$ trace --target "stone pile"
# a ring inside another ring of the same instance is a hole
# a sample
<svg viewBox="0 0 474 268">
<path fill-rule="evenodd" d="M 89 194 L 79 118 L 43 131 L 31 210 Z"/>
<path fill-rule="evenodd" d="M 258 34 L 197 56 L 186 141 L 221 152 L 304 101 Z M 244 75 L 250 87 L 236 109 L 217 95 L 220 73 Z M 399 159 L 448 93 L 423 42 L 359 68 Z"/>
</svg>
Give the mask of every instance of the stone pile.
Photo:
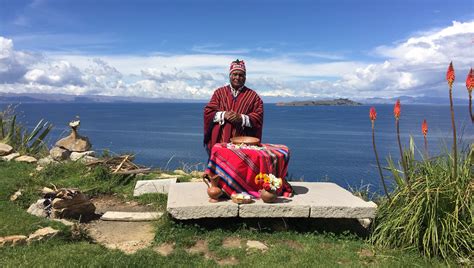
<svg viewBox="0 0 474 268">
<path fill-rule="evenodd" d="M 63 188 L 55 191 L 55 190 L 45 187 L 42 191 L 43 197 L 29 207 L 27 212 L 40 217 L 49 217 L 55 219 L 69 218 L 72 219 L 82 219 L 84 220 L 92 218 L 95 214 L 95 207 L 88 197 L 77 189 L 69 189 Z"/>
<path fill-rule="evenodd" d="M 68 123 L 71 128 L 71 133 L 67 137 L 63 138 L 56 142 L 55 146 L 50 150 L 49 160 L 54 161 L 60 161 L 69 160 L 76 161 L 81 159 L 86 162 L 96 161 L 98 159 L 94 157 L 95 152 L 91 150 L 92 145 L 87 137 L 79 135 L 77 131 L 80 124 L 79 120 Z M 44 162 L 47 162 L 46 158 Z"/>
<path fill-rule="evenodd" d="M 0 143 L 0 159 L 4 161 L 11 161 L 13 160 L 19 162 L 36 163 L 37 159 L 31 156 L 25 155 L 20 155 L 20 153 L 14 151 L 13 147 L 5 143 Z"/>
</svg>

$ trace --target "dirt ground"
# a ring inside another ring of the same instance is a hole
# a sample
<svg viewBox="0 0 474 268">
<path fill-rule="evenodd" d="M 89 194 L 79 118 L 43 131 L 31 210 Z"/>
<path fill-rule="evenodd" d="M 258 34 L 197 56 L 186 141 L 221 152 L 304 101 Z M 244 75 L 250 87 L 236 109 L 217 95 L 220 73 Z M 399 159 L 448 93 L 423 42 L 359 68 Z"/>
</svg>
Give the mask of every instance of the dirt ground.
<svg viewBox="0 0 474 268">
<path fill-rule="evenodd" d="M 152 222 L 131 222 L 109 221 L 103 221 L 99 219 L 83 224 L 84 229 L 88 231 L 89 236 L 96 242 L 110 249 L 118 249 L 128 254 L 131 254 L 139 250 L 150 246 L 155 236 L 155 230 Z M 153 211 L 152 206 L 143 206 L 133 201 L 129 202 L 125 202 L 114 196 L 99 196 L 91 200 L 96 207 L 96 214 L 102 214 L 108 211 L 141 212 Z"/>
</svg>

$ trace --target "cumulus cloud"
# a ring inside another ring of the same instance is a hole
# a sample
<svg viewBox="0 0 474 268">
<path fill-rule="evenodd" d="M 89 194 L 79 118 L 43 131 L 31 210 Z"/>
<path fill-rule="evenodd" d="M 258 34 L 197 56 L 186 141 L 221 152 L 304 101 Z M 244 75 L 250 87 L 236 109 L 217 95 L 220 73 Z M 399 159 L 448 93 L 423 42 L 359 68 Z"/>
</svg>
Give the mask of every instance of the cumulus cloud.
<svg viewBox="0 0 474 268">
<path fill-rule="evenodd" d="M 275 97 L 301 97 L 322 98 L 345 97 L 360 99 L 371 97 L 422 96 L 445 96 L 446 84 L 443 80 L 448 63 L 453 60 L 459 78 L 463 76 L 471 66 L 474 29 L 474 22 L 453 22 L 450 26 L 440 29 L 417 33 L 399 42 L 374 48 L 372 52 L 376 59 L 370 62 L 352 61 L 333 52 L 316 52 L 304 55 L 326 60 L 316 62 L 300 61 L 302 54 L 289 53 L 262 57 L 245 57 L 248 72 L 247 82 L 250 87 L 258 90 L 262 96 Z M 97 55 L 46 53 L 40 54 L 16 50 L 11 39 L 0 37 L 0 92 L 32 92 L 126 96 L 172 98 L 208 99 L 214 90 L 228 82 L 227 70 L 229 62 L 235 59 L 234 53 L 175 54 L 155 53 L 151 55 Z M 454 95 L 460 96 L 466 92 L 454 90 Z M 458 79 L 457 83 L 462 86 L 463 79 Z"/>
</svg>

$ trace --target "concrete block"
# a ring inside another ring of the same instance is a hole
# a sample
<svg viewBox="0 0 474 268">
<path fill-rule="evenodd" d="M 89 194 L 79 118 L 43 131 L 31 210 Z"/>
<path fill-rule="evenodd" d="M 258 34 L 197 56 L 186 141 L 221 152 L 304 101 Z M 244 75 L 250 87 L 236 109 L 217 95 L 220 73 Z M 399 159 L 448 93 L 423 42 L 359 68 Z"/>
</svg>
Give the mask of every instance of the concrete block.
<svg viewBox="0 0 474 268">
<path fill-rule="evenodd" d="M 350 192 L 334 183 L 320 182 L 291 182 L 296 195 L 293 197 L 299 199 L 310 206 L 310 218 L 374 218 L 376 213 L 377 205 L 374 203 L 365 201 L 360 198 L 353 195 Z"/>
<path fill-rule="evenodd" d="M 239 206 L 230 200 L 225 200 L 214 203 L 209 202 L 209 198 L 207 194 L 207 187 L 203 182 L 202 184 L 196 183 L 178 183 L 170 185 L 168 196 L 167 209 L 168 213 L 174 218 L 181 220 L 207 218 L 237 217 L 238 215 Z"/>
<path fill-rule="evenodd" d="M 308 218 L 310 214 L 310 205 L 306 204 L 301 200 L 300 196 L 296 196 L 291 198 L 278 197 L 274 203 L 264 203 L 261 199 L 257 199 L 254 203 L 246 204 L 239 204 L 239 217 L 246 218 L 278 218 L 282 217 L 289 218 L 295 217 Z"/>
<path fill-rule="evenodd" d="M 161 193 L 166 194 L 169 192 L 169 188 L 170 184 L 174 184 L 178 181 L 176 177 L 173 178 L 166 179 L 150 180 L 141 180 L 137 181 L 134 191 L 134 196 L 139 196 L 143 194 L 150 193 Z"/>
<path fill-rule="evenodd" d="M 126 212 L 112 211 L 108 211 L 102 215 L 101 220 L 108 221 L 152 221 L 157 219 L 161 217 L 163 213 L 159 212 Z"/>
</svg>

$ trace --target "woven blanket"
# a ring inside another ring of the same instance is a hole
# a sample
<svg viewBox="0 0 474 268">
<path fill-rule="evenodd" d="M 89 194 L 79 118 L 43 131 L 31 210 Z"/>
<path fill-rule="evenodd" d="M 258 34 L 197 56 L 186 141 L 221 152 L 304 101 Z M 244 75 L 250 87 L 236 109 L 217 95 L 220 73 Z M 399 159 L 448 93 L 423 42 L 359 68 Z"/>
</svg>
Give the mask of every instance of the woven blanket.
<svg viewBox="0 0 474 268">
<path fill-rule="evenodd" d="M 282 186 L 277 192 L 278 195 L 291 196 L 293 190 L 285 178 L 287 174 L 288 164 L 290 157 L 289 149 L 285 145 L 267 144 L 263 144 L 260 146 L 237 145 L 229 143 L 218 143 L 213 146 L 207 168 L 205 171 L 208 175 L 212 176 L 216 174 L 220 176 L 219 185 L 225 193 L 229 196 L 235 193 L 247 193 L 257 198 L 261 197 L 258 190 L 262 189 L 262 185 L 256 183 L 255 178 L 258 174 L 272 174 L 278 178 L 282 178 Z"/>
</svg>

